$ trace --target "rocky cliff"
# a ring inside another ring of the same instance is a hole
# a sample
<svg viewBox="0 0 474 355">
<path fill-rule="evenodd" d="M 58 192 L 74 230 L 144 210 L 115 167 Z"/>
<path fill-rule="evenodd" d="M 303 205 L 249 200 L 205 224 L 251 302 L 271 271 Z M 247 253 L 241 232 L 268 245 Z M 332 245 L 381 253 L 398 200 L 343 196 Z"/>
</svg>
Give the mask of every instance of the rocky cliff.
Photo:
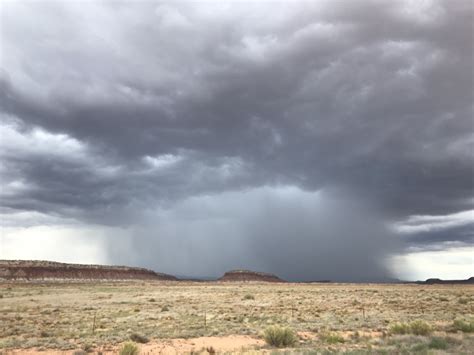
<svg viewBox="0 0 474 355">
<path fill-rule="evenodd" d="M 1 260 L 0 261 L 0 280 L 98 280 L 177 280 L 177 278 L 171 275 L 156 272 L 142 268 L 119 266 L 76 264 L 63 263 L 46 261 Z"/>
</svg>

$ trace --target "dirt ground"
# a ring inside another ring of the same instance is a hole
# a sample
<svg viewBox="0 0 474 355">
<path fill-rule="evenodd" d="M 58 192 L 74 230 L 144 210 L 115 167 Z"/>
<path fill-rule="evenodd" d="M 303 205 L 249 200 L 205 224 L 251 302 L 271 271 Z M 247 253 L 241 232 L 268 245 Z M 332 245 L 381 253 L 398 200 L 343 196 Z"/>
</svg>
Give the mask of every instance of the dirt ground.
<svg viewBox="0 0 474 355">
<path fill-rule="evenodd" d="M 4 354 L 79 354 L 88 352 L 98 354 L 118 354 L 124 342 L 134 339 L 142 354 L 241 353 L 277 353 L 281 351 L 264 342 L 263 333 L 269 326 L 278 325 L 290 328 L 296 332 L 298 341 L 282 353 L 299 353 L 306 354 L 327 352 L 346 353 L 470 353 L 474 348 L 473 323 L 474 315 L 474 285 L 443 285 L 313 284 L 152 282 L 76 283 L 0 283 L 0 352 Z M 423 334 L 396 332 L 394 326 L 400 323 L 409 324 L 416 321 L 423 322 L 430 330 Z"/>
<path fill-rule="evenodd" d="M 201 352 L 209 353 L 210 349 L 221 352 L 245 352 L 260 348 L 266 343 L 262 340 L 248 336 L 234 335 L 233 336 L 215 337 L 204 337 L 185 339 L 173 339 L 154 341 L 139 345 L 140 354 L 161 354 L 168 355 L 196 353 Z M 18 354 L 27 355 L 44 354 L 59 355 L 74 354 L 74 351 L 69 351 L 50 349 L 44 349 L 32 348 L 30 349 L 14 349 L 4 350 L 6 354 Z M 104 355 L 108 355 L 117 354 L 120 350 L 120 345 L 114 346 L 104 346 L 94 349 L 96 353 L 100 351 Z M 78 348 L 76 352 L 81 351 Z"/>
</svg>

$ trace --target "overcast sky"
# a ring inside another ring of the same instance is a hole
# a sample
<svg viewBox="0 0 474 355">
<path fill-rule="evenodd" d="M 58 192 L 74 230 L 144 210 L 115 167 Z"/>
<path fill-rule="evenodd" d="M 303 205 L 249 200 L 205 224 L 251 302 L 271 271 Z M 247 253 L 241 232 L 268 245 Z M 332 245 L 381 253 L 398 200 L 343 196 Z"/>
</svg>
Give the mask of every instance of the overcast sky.
<svg viewBox="0 0 474 355">
<path fill-rule="evenodd" d="M 432 277 L 463 278 L 474 275 L 474 175 L 473 2 L 469 0 L 439 1 L 326 1 L 233 1 L 180 2 L 152 1 L 5 1 L 1 2 L 0 75 L 1 123 L 0 127 L 1 229 L 0 258 L 31 259 L 136 265 L 178 275 L 217 276 L 234 267 L 272 272 L 291 280 L 378 280 L 393 277 L 412 279 Z"/>
</svg>

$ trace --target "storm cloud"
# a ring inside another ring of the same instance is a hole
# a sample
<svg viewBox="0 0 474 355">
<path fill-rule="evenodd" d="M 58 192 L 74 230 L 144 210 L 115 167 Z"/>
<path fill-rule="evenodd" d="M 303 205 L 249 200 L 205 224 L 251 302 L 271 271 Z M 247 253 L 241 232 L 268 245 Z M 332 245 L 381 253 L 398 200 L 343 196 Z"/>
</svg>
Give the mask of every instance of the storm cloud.
<svg viewBox="0 0 474 355">
<path fill-rule="evenodd" d="M 191 275 L 216 275 L 228 268 L 245 267 L 278 273 L 290 279 L 381 279 L 391 275 L 386 262 L 390 255 L 415 247 L 428 251 L 454 242 L 462 246 L 472 245 L 474 188 L 473 65 L 473 3 L 467 1 L 437 1 L 279 2 L 58 2 L 3 2 L 1 8 L 0 98 L 2 121 L 0 129 L 2 223 L 9 231 L 34 226 L 70 226 L 78 232 L 91 227 L 103 229 L 104 251 L 109 262 L 147 266 L 162 271 Z"/>
</svg>

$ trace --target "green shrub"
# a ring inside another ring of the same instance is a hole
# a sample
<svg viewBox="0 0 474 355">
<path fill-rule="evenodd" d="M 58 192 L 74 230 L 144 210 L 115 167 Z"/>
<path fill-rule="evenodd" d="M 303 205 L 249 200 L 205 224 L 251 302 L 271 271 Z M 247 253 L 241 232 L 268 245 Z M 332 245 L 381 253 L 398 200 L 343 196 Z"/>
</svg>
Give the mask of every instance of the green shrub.
<svg viewBox="0 0 474 355">
<path fill-rule="evenodd" d="M 254 296 L 250 294 L 246 294 L 243 299 L 246 300 L 254 300 L 255 298 Z"/>
<path fill-rule="evenodd" d="M 430 325 L 429 324 L 425 322 L 420 320 L 416 320 L 410 324 L 410 329 L 412 334 L 417 335 L 426 335 L 430 334 L 432 330 Z"/>
<path fill-rule="evenodd" d="M 389 330 L 390 330 L 390 333 L 395 334 L 408 334 L 410 331 L 410 326 L 406 323 L 399 323 L 392 325 Z"/>
<path fill-rule="evenodd" d="M 431 326 L 426 322 L 419 320 L 417 320 L 410 323 L 399 323 L 395 324 L 390 327 L 390 333 L 395 334 L 406 334 L 423 335 L 427 335 L 431 333 Z"/>
<path fill-rule="evenodd" d="M 331 344 L 344 343 L 345 341 L 343 337 L 337 334 L 333 333 L 324 333 L 320 336 L 321 340 L 322 340 L 329 344 Z"/>
<path fill-rule="evenodd" d="M 275 326 L 271 326 L 265 330 L 264 334 L 264 338 L 267 343 L 272 346 L 279 347 L 286 347 L 294 345 L 297 341 L 297 337 L 294 331 L 289 328 L 285 327 Z"/>
<path fill-rule="evenodd" d="M 448 343 L 446 339 L 445 338 L 437 337 L 433 337 L 428 345 L 430 349 L 438 349 L 442 350 L 447 349 L 448 345 Z"/>
<path fill-rule="evenodd" d="M 134 333 L 130 335 L 130 340 L 131 340 L 137 343 L 148 343 L 149 341 L 150 340 L 146 337 L 137 333 Z"/>
<path fill-rule="evenodd" d="M 473 320 L 469 322 L 461 320 L 456 320 L 453 322 L 453 326 L 454 330 L 459 331 L 461 331 L 465 333 L 470 333 L 474 332 L 474 320 Z"/>
<path fill-rule="evenodd" d="M 139 350 L 138 347 L 135 343 L 131 342 L 128 342 L 124 344 L 119 353 L 119 355 L 137 355 L 139 354 Z"/>
</svg>

